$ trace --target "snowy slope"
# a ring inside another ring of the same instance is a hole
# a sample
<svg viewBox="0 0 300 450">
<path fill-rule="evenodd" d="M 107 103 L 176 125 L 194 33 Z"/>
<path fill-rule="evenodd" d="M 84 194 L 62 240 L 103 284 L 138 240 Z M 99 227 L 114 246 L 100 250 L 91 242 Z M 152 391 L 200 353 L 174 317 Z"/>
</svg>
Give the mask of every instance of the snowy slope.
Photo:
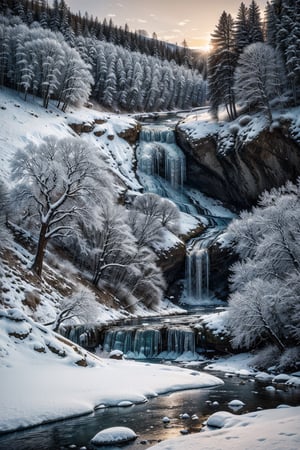
<svg viewBox="0 0 300 450">
<path fill-rule="evenodd" d="M 123 139 L 118 136 L 119 132 L 135 126 L 136 122 L 128 117 L 105 113 L 83 107 L 79 109 L 73 108 L 64 113 L 51 104 L 47 110 L 41 106 L 41 100 L 37 98 L 30 98 L 25 102 L 22 95 L 6 88 L 0 87 L 0 121 L 1 125 L 0 140 L 0 176 L 9 184 L 10 168 L 10 161 L 17 149 L 25 147 L 29 142 L 40 143 L 46 135 L 54 135 L 59 138 L 76 135 L 75 131 L 69 126 L 73 124 L 85 124 L 92 129 L 92 133 L 85 133 L 81 136 L 90 142 L 109 162 L 111 167 L 120 178 L 133 189 L 140 189 L 141 187 L 135 178 L 133 170 L 134 158 L 132 147 Z M 93 133 L 102 130 L 103 136 L 97 136 Z M 104 123 L 101 125 L 95 125 L 96 120 Z"/>
<path fill-rule="evenodd" d="M 0 178 L 4 180 L 9 188 L 11 187 L 10 174 L 10 162 L 16 150 L 25 147 L 29 142 L 40 143 L 47 135 L 54 135 L 58 137 L 77 136 L 73 128 L 77 126 L 87 132 L 82 132 L 81 137 L 90 143 L 100 153 L 102 158 L 107 160 L 112 171 L 116 174 L 119 181 L 120 191 L 126 186 L 135 191 L 140 191 L 141 187 L 135 176 L 134 169 L 135 160 L 134 149 L 118 135 L 137 126 L 136 121 L 126 115 L 121 116 L 97 111 L 89 108 L 71 109 L 64 113 L 51 104 L 47 110 L 42 107 L 40 99 L 29 96 L 26 103 L 23 99 L 23 95 L 9 89 L 0 87 Z M 10 307 L 19 308 L 35 320 L 41 323 L 46 323 L 54 320 L 60 299 L 74 291 L 74 286 L 80 286 L 82 280 L 76 268 L 60 254 L 59 258 L 49 245 L 47 249 L 44 276 L 41 281 L 28 272 L 33 250 L 27 251 L 19 245 L 15 244 L 13 250 L 3 255 L 0 267 L 0 302 L 6 308 Z M 119 310 L 119 305 L 107 300 L 106 294 L 100 293 L 101 304 L 99 304 L 96 320 L 105 323 L 128 316 L 129 312 Z M 145 316 L 150 312 L 138 304 L 136 314 Z M 164 304 L 162 304 L 161 314 L 164 314 Z M 175 306 L 173 312 L 180 311 Z M 151 313 L 157 315 L 157 311 Z"/>
</svg>

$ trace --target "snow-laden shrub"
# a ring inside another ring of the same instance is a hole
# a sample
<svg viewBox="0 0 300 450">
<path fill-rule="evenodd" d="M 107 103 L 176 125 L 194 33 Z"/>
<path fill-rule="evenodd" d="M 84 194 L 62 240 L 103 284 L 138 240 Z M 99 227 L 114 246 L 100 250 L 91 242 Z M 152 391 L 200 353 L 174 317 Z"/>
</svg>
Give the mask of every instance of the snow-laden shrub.
<svg viewBox="0 0 300 450">
<path fill-rule="evenodd" d="M 277 347 L 275 346 L 271 345 L 266 347 L 261 350 L 255 355 L 251 361 L 251 365 L 259 370 L 264 370 L 274 365 L 274 361 L 277 361 L 280 357 L 280 353 Z"/>
<path fill-rule="evenodd" d="M 278 363 L 278 370 L 283 371 L 298 370 L 300 365 L 300 348 L 298 347 L 291 347 L 286 350 L 280 357 Z"/>
</svg>

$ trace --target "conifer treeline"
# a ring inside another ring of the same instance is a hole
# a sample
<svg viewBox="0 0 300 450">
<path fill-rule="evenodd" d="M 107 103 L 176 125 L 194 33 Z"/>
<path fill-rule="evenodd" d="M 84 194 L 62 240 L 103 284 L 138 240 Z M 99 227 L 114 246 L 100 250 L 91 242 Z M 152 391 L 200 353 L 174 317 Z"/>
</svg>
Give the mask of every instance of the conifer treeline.
<svg viewBox="0 0 300 450">
<path fill-rule="evenodd" d="M 102 105 L 113 109 L 132 112 L 190 108 L 203 105 L 206 99 L 206 83 L 199 71 L 190 68 L 188 48 L 185 48 L 185 64 L 178 65 L 173 58 L 170 62 L 157 51 L 153 56 L 126 48 L 125 41 L 119 42 L 122 36 L 131 39 L 134 35 L 125 30 L 118 29 L 104 22 L 100 24 L 95 20 L 71 14 L 64 1 L 54 0 L 54 8 L 49 8 L 44 1 L 13 0 L 4 0 L 1 4 L 1 10 L 6 13 L 0 17 L 0 84 L 6 85 L 24 92 L 26 97 L 29 92 L 42 97 L 44 106 L 47 107 L 50 99 L 56 99 L 64 111 L 69 104 L 83 104 L 90 96 Z M 145 39 L 150 45 L 160 42 L 154 39 Z M 104 31 L 111 41 L 107 42 Z M 167 50 L 168 45 L 163 43 Z"/>
<path fill-rule="evenodd" d="M 105 17 L 102 22 L 87 13 L 83 15 L 79 12 L 76 14 L 72 13 L 64 0 L 53 0 L 53 7 L 49 6 L 47 0 L 1 0 L 0 5 L 0 13 L 7 15 L 15 15 L 20 17 L 22 22 L 30 26 L 34 21 L 39 22 L 43 28 L 48 28 L 55 32 L 59 31 L 63 34 L 67 43 L 73 46 L 75 37 L 82 36 L 112 43 L 133 52 L 138 52 L 165 60 L 174 61 L 179 65 L 183 65 L 192 69 L 196 69 L 204 75 L 206 71 L 206 56 L 196 55 L 187 47 L 185 42 L 180 46 L 162 41 L 158 39 L 154 32 L 152 38 L 146 37 L 143 33 L 131 32 L 127 24 L 122 27 L 115 26 L 111 18 L 108 22 Z"/>
<path fill-rule="evenodd" d="M 90 96 L 98 102 L 114 110 L 133 111 L 150 111 L 174 109 L 183 109 L 202 105 L 206 99 L 206 83 L 198 72 L 165 60 L 126 50 L 126 48 L 92 38 L 74 37 L 74 48 L 67 44 L 62 34 L 45 29 L 36 22 L 29 27 L 21 22 L 18 17 L 8 18 L 0 15 L 0 83 L 24 92 L 25 96 L 29 93 L 42 97 L 46 109 L 50 99 L 56 99 L 64 111 L 69 104 L 83 104 Z"/>
<path fill-rule="evenodd" d="M 263 43 L 274 49 L 274 68 L 277 58 L 282 60 L 282 69 L 286 76 L 287 83 L 286 92 L 296 106 L 300 101 L 300 0 L 273 0 L 266 5 L 266 11 L 265 24 L 262 20 L 260 10 L 256 2 L 252 0 L 249 7 L 241 3 L 235 20 L 224 10 L 212 35 L 211 43 L 212 49 L 208 62 L 208 84 L 210 95 L 211 110 L 217 118 L 219 105 L 225 105 L 230 119 L 234 119 L 236 115 L 236 106 L 235 89 L 236 71 L 239 59 L 249 46 L 258 43 Z M 270 75 L 265 60 L 265 83 Z M 251 70 L 248 75 L 250 80 L 252 75 Z M 264 47 L 260 46 L 261 51 L 264 51 Z M 253 72 L 257 67 L 253 66 Z"/>
</svg>

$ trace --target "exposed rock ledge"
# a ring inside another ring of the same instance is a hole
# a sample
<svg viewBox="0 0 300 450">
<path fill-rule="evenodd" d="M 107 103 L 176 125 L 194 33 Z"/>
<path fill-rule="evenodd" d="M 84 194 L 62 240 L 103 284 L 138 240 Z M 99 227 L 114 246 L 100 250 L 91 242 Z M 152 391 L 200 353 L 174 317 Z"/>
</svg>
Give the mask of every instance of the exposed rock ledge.
<svg viewBox="0 0 300 450">
<path fill-rule="evenodd" d="M 106 125 L 108 121 L 107 119 L 98 118 L 87 122 L 79 122 L 69 123 L 69 125 L 79 136 L 83 133 L 89 133 L 93 132 L 98 138 L 108 132 Z M 116 134 L 121 138 L 125 140 L 132 145 L 136 143 L 140 132 L 141 126 L 138 122 L 134 121 L 130 123 L 128 122 L 126 127 L 120 129 Z M 115 136 L 112 134 L 107 134 L 108 139 L 113 140 Z"/>
<path fill-rule="evenodd" d="M 210 196 L 217 198 L 228 204 L 234 205 L 239 209 L 247 208 L 255 203 L 262 192 L 281 185 L 288 180 L 295 181 L 300 174 L 300 147 L 290 131 L 290 121 L 281 119 L 280 125 L 271 131 L 265 128 L 251 141 L 241 139 L 238 133 L 234 134 L 233 129 L 226 139 L 226 152 L 220 152 L 220 144 L 221 138 L 219 133 L 208 136 L 195 138 L 188 127 L 179 123 L 176 130 L 177 142 L 185 152 L 187 160 L 187 178 L 191 184 Z"/>
</svg>

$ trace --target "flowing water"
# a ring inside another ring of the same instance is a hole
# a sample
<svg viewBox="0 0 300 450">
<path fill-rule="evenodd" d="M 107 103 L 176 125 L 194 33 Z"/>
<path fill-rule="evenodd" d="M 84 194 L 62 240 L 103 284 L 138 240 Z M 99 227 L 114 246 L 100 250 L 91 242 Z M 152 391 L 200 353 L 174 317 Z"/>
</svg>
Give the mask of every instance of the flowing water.
<svg viewBox="0 0 300 450">
<path fill-rule="evenodd" d="M 106 428 L 116 426 L 125 426 L 131 428 L 139 435 L 135 442 L 123 446 L 127 450 L 136 450 L 150 447 L 159 441 L 181 436 L 181 431 L 185 430 L 191 433 L 199 432 L 203 422 L 208 416 L 219 410 L 233 412 L 228 406 L 228 402 L 234 399 L 240 399 L 245 403 L 245 407 L 233 413 L 238 414 L 254 411 L 260 408 L 266 409 L 276 407 L 281 404 L 287 404 L 291 406 L 300 406 L 299 389 L 282 387 L 275 390 L 267 390 L 265 384 L 248 379 L 242 379 L 238 377 L 224 378 L 224 385 L 209 389 L 203 389 L 189 390 L 153 398 L 144 404 L 127 407 L 120 407 L 96 410 L 94 413 L 74 419 L 66 420 L 0 436 L 0 450 L 56 450 L 70 448 L 79 449 L 83 447 L 90 449 L 94 448 L 89 443 L 92 437 L 98 432 Z M 170 419 L 170 424 L 164 424 L 162 420 L 167 415 Z M 120 447 L 105 446 L 105 450 L 115 450 Z M 185 419 L 179 417 L 186 412 L 191 418 Z M 215 375 L 223 377 L 221 373 L 211 372 Z M 199 419 L 192 418 L 195 414 Z"/>
<path fill-rule="evenodd" d="M 0 436 L 0 450 L 55 450 L 69 448 L 92 448 L 88 442 L 100 430 L 113 426 L 127 426 L 133 429 L 139 436 L 136 441 L 124 447 L 128 450 L 135 450 L 149 447 L 160 440 L 180 436 L 180 431 L 198 432 L 204 419 L 218 409 L 229 410 L 227 403 L 234 398 L 242 399 L 246 405 L 240 412 L 253 411 L 259 407 L 266 408 L 274 407 L 281 403 L 295 405 L 300 403 L 294 394 L 293 389 L 268 391 L 261 383 L 234 378 L 224 378 L 225 384 L 212 389 L 203 389 L 191 390 L 158 397 L 150 400 L 146 404 L 132 406 L 128 408 L 112 408 L 98 410 L 86 416 L 54 423 Z M 203 235 L 190 241 L 187 248 L 184 301 L 192 299 L 194 304 L 200 304 L 203 299 L 211 298 L 213 294 L 210 284 L 210 269 L 208 248 L 228 223 L 228 219 L 215 217 L 185 185 L 186 178 L 185 157 L 182 151 L 176 144 L 173 129 L 163 124 L 154 127 L 148 123 L 142 130 L 137 151 L 138 175 L 146 191 L 153 192 L 171 199 L 181 211 L 201 219 L 208 227 Z M 128 357 L 144 360 L 166 360 L 173 361 L 202 360 L 205 345 L 196 325 L 199 317 L 195 314 L 193 320 L 191 316 L 157 320 L 147 319 L 147 324 L 132 323 L 124 327 L 112 327 L 103 334 L 98 330 L 89 330 L 79 327 L 72 330 L 70 338 L 89 347 L 101 344 L 103 349 L 108 352 L 114 349 L 121 349 Z M 167 425 L 163 424 L 162 419 L 166 415 L 172 421 Z M 179 417 L 184 413 L 188 413 L 191 417 L 186 420 Z M 196 415 L 200 418 L 191 420 L 192 415 Z"/>
<path fill-rule="evenodd" d="M 174 130 L 165 124 L 155 125 L 146 124 L 142 129 L 137 149 L 138 175 L 146 192 L 152 192 L 171 200 L 176 204 L 180 211 L 188 214 L 202 221 L 208 228 L 203 234 L 187 243 L 184 289 L 182 301 L 188 304 L 198 304 L 214 297 L 213 289 L 210 283 L 210 273 L 209 248 L 228 224 L 229 218 L 214 217 L 206 203 L 201 205 L 201 197 L 195 193 L 191 194 L 191 189 L 185 184 L 186 178 L 186 162 L 184 153 L 177 144 Z"/>
</svg>

